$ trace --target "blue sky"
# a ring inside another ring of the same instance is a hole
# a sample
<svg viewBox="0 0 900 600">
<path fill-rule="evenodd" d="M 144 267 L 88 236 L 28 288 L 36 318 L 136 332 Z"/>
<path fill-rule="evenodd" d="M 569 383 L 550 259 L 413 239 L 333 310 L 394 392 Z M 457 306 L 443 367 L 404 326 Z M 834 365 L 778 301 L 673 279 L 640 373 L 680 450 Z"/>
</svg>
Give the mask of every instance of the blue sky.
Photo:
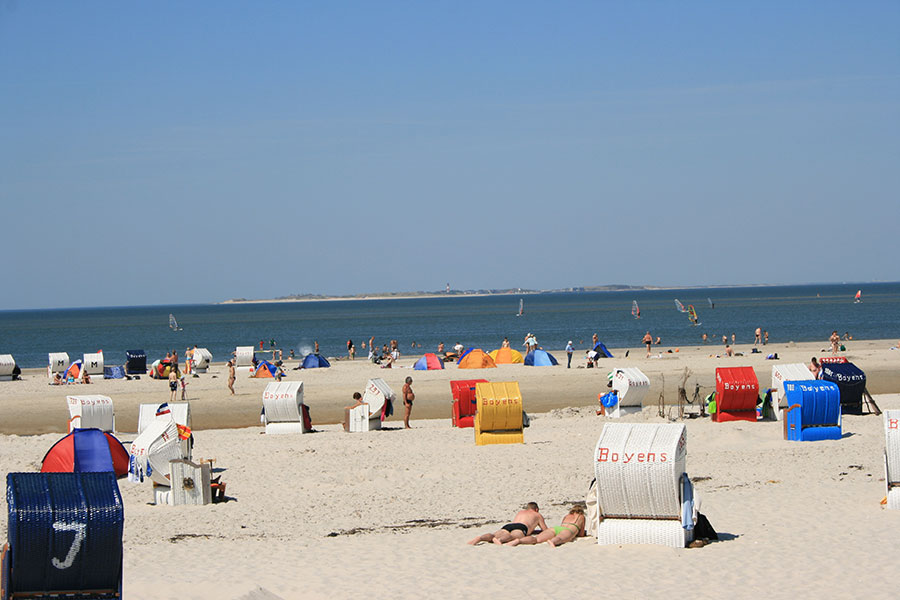
<svg viewBox="0 0 900 600">
<path fill-rule="evenodd" d="M 613 283 L 670 285 L 900 280 L 897 257 L 900 139 L 900 2 L 351 2 L 318 3 L 218 2 L 130 4 L 115 2 L 0 2 L 0 198 L 5 216 L 0 245 L 7 267 L 0 308 L 186 303 L 303 293 L 344 293 L 494 287 L 548 288 Z"/>
</svg>

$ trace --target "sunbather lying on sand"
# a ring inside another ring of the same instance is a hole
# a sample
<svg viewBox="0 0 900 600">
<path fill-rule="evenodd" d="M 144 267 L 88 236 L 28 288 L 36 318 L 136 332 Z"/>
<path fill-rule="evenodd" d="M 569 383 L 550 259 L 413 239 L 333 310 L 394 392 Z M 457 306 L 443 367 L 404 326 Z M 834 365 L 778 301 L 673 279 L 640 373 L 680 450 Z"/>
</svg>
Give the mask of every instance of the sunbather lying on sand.
<svg viewBox="0 0 900 600">
<path fill-rule="evenodd" d="M 537 536 L 533 535 L 529 535 L 509 541 L 504 545 L 514 546 L 522 544 L 529 545 L 546 542 L 552 547 L 560 545 L 573 540 L 577 537 L 581 537 L 585 536 L 585 521 L 584 510 L 581 505 L 576 505 L 571 508 L 569 513 L 563 517 L 561 525 L 553 528 L 544 528 Z"/>
<path fill-rule="evenodd" d="M 469 541 L 468 544 L 472 545 L 476 545 L 482 542 L 493 542 L 499 545 L 515 539 L 520 539 L 531 534 L 535 529 L 539 525 L 542 530 L 547 530 L 548 528 L 542 516 L 539 512 L 539 508 L 537 504 L 533 502 L 529 502 L 524 509 L 518 512 L 511 523 L 505 525 L 499 530 L 493 533 L 489 533 L 483 534 Z"/>
</svg>

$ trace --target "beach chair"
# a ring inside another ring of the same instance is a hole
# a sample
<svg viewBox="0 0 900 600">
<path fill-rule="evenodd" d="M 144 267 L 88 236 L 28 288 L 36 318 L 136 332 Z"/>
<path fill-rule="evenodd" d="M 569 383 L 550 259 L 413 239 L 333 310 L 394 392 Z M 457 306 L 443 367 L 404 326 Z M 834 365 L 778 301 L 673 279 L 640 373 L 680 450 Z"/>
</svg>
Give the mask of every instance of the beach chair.
<svg viewBox="0 0 900 600">
<path fill-rule="evenodd" d="M 13 379 L 13 373 L 16 367 L 16 363 L 12 355 L 8 354 L 2 354 L 0 357 L 0 381 L 9 381 Z"/>
<path fill-rule="evenodd" d="M 146 374 L 147 370 L 147 355 L 145 351 L 141 349 L 135 350 L 126 350 L 126 374 L 137 374 L 139 375 Z"/>
<path fill-rule="evenodd" d="M 56 373 L 62 374 L 66 372 L 70 365 L 70 360 L 68 354 L 64 352 L 48 353 L 48 376 L 51 381 Z"/>
<path fill-rule="evenodd" d="M 123 502 L 114 473 L 11 473 L 7 475 L 8 522 L 8 543 L 2 549 L 2 577 L 0 581 L 0 599 L 25 598 L 122 598 L 123 537 L 124 519 Z"/>
<path fill-rule="evenodd" d="M 307 433 L 313 430 L 308 408 L 303 401 L 303 382 L 273 382 L 268 384 L 263 392 L 262 420 L 267 434 Z"/>
<path fill-rule="evenodd" d="M 102 351 L 95 353 L 85 353 L 83 356 L 83 365 L 82 367 L 88 375 L 98 375 L 102 378 L 104 371 L 104 360 Z"/>
<path fill-rule="evenodd" d="M 188 402 L 169 402 L 160 404 L 140 404 L 138 418 L 138 434 L 142 434 L 152 421 L 160 419 L 174 419 L 181 439 L 182 457 L 189 460 L 192 456 L 193 438 L 191 431 L 192 424 L 190 406 Z"/>
<path fill-rule="evenodd" d="M 115 417 L 112 398 L 102 395 L 73 395 L 66 397 L 67 404 L 70 417 L 68 421 L 68 431 L 72 432 L 76 428 L 96 428 L 106 432 L 115 432 Z"/>
<path fill-rule="evenodd" d="M 892 509 L 900 509 L 900 410 L 885 410 L 883 416 L 885 432 L 885 451 L 884 460 L 885 464 L 886 500 L 886 507 Z"/>
<path fill-rule="evenodd" d="M 650 383 L 648 378 L 639 368 L 615 368 L 611 374 L 612 390 L 616 391 L 617 401 L 614 406 L 607 408 L 601 404 L 601 409 L 605 415 L 611 418 L 619 418 L 624 415 L 642 412 L 642 402 L 649 390 Z"/>
<path fill-rule="evenodd" d="M 147 479 L 157 485 L 169 487 L 169 461 L 183 458 L 178 427 L 173 419 L 157 419 L 149 424 L 142 433 L 135 438 L 129 450 L 130 456 L 128 479 L 133 482 L 143 482 Z"/>
<path fill-rule="evenodd" d="M 740 420 L 747 421 L 757 421 L 756 405 L 759 397 L 759 386 L 757 377 L 752 367 L 721 367 L 716 369 L 716 412 L 711 415 L 713 421 L 720 422 Z"/>
<path fill-rule="evenodd" d="M 474 427 L 474 421 L 477 405 L 475 391 L 475 387 L 477 383 L 487 383 L 486 379 L 473 379 L 471 380 L 454 380 L 450 381 L 451 392 L 453 400 L 452 403 L 452 425 L 456 427 L 463 428 Z"/>
<path fill-rule="evenodd" d="M 772 367 L 772 374 L 771 393 L 769 401 L 769 405 L 766 412 L 770 414 L 775 420 L 782 420 L 782 410 L 788 406 L 785 399 L 784 393 L 784 382 L 789 380 L 794 381 L 800 381 L 815 380 L 811 372 L 805 364 L 801 363 L 790 363 L 776 365 Z"/>
<path fill-rule="evenodd" d="M 863 396 L 866 389 L 866 377 L 863 371 L 850 362 L 822 364 L 821 380 L 836 383 L 840 391 L 840 401 L 842 414 L 862 414 Z"/>
<path fill-rule="evenodd" d="M 784 411 L 784 440 L 796 441 L 840 440 L 842 435 L 841 424 L 840 392 L 836 384 L 830 382 L 813 380 L 783 381 L 783 386 L 787 407 Z"/>
<path fill-rule="evenodd" d="M 484 445 L 524 443 L 523 426 L 523 403 L 517 382 L 481 382 L 476 384 L 476 412 L 474 423 L 476 445 Z"/>
<path fill-rule="evenodd" d="M 693 503 L 693 487 L 685 471 L 686 457 L 686 427 L 682 424 L 605 423 L 595 449 L 594 464 L 599 522 L 591 523 L 587 528 L 596 531 L 598 544 L 656 544 L 681 549 L 693 539 L 693 529 L 696 519 Z"/>
<path fill-rule="evenodd" d="M 843 356 L 828 356 L 824 357 L 821 357 L 818 362 L 821 364 L 843 364 L 848 362 L 847 358 Z"/>
<path fill-rule="evenodd" d="M 396 398 L 394 393 L 382 378 L 375 378 L 368 381 L 362 400 L 365 404 L 356 407 L 345 411 L 344 430 L 350 432 L 362 432 L 381 429 L 383 420 L 393 411 L 392 405 Z"/>
<path fill-rule="evenodd" d="M 199 373 L 205 373 L 207 372 L 213 357 L 211 352 L 206 348 L 194 348 L 192 371 Z"/>
<path fill-rule="evenodd" d="M 242 347 L 236 347 L 234 358 L 234 364 L 236 375 L 243 374 L 248 375 L 252 375 L 255 369 L 254 361 L 255 359 L 255 351 L 253 346 L 244 346 Z"/>
</svg>

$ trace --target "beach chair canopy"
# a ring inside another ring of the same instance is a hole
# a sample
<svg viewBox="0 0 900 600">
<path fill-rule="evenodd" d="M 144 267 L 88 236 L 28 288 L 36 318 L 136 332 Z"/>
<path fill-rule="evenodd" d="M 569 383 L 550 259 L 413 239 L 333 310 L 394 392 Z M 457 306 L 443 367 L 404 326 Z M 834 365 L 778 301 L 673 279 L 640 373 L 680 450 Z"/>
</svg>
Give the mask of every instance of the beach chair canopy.
<svg viewBox="0 0 900 600">
<path fill-rule="evenodd" d="M 159 419 L 150 423 L 141 434 L 136 437 L 130 448 L 130 459 L 128 473 L 129 480 L 142 482 L 147 478 L 160 485 L 169 486 L 169 461 L 184 458 L 179 430 L 174 419 Z"/>
<path fill-rule="evenodd" d="M 524 364 L 527 366 L 554 366 L 558 365 L 557 360 L 549 353 L 543 350 L 537 349 L 527 354 L 524 359 Z"/>
<path fill-rule="evenodd" d="M 138 434 L 142 433 L 152 422 L 162 418 L 175 420 L 176 424 L 190 428 L 192 424 L 190 406 L 189 402 L 165 402 L 160 404 L 152 403 L 148 403 L 140 404 L 138 418 Z"/>
<path fill-rule="evenodd" d="M 104 371 L 104 360 L 102 351 L 95 353 L 85 353 L 83 357 L 83 367 L 89 375 L 102 375 Z"/>
<path fill-rule="evenodd" d="M 506 347 L 495 350 L 489 353 L 495 364 L 524 364 L 524 359 L 521 353 L 511 348 Z"/>
<path fill-rule="evenodd" d="M 474 427 L 474 416 L 476 412 L 477 405 L 476 394 L 475 392 L 477 383 L 487 383 L 486 379 L 472 379 L 470 380 L 454 380 L 450 381 L 451 392 L 453 400 L 452 405 L 452 422 L 454 426 L 462 428 L 470 427 Z"/>
<path fill-rule="evenodd" d="M 126 350 L 126 361 L 125 365 L 126 373 L 131 374 L 145 374 L 147 370 L 147 355 L 145 351 L 140 349 L 135 350 Z"/>
<path fill-rule="evenodd" d="M 121 598 L 123 553 L 124 505 L 114 473 L 10 473 L 7 477 L 8 521 L 9 550 L 4 567 L 4 598 L 38 597 L 43 598 Z"/>
<path fill-rule="evenodd" d="M 756 405 L 759 397 L 759 386 L 757 377 L 752 367 L 721 367 L 716 369 L 716 411 L 712 416 L 712 420 L 719 422 L 736 420 L 757 421 Z"/>
<path fill-rule="evenodd" d="M 208 368 L 212 360 L 213 356 L 211 352 L 206 348 L 195 348 L 193 352 L 193 364 L 192 368 L 196 370 L 204 370 Z"/>
<path fill-rule="evenodd" d="M 274 382 L 267 384 L 263 394 L 263 413 L 262 418 L 265 425 L 267 434 L 305 433 L 312 430 L 311 418 L 308 407 L 304 404 L 303 395 L 303 382 L 294 381 L 292 382 Z"/>
<path fill-rule="evenodd" d="M 464 352 L 457 361 L 458 368 L 465 369 L 496 368 L 496 365 L 491 357 L 481 349 L 475 348 L 469 348 Z"/>
<path fill-rule="evenodd" d="M 396 398 L 395 394 L 390 386 L 381 378 L 373 378 L 368 381 L 366 387 L 363 397 L 363 402 L 367 404 L 366 408 L 368 412 L 369 418 L 380 418 L 383 416 L 386 404 L 394 402 Z"/>
<path fill-rule="evenodd" d="M 414 370 L 440 370 L 444 369 L 443 361 L 433 353 L 425 353 L 414 365 Z"/>
<path fill-rule="evenodd" d="M 615 368 L 611 374 L 612 389 L 617 392 L 618 402 L 618 407 L 642 407 L 642 403 L 649 390 L 650 384 L 649 378 L 639 369 L 634 367 Z"/>
<path fill-rule="evenodd" d="M 304 359 L 302 365 L 302 369 L 319 368 L 327 368 L 331 366 L 327 359 L 319 354 L 309 354 Z"/>
<path fill-rule="evenodd" d="M 112 471 L 119 477 L 124 475 L 128 472 L 129 455 L 120 441 L 113 435 L 95 428 L 76 429 L 59 440 L 49 449 L 42 461 L 41 472 L 66 472 L 71 473 Z"/>
<path fill-rule="evenodd" d="M 68 354 L 64 352 L 48 353 L 48 371 L 51 377 L 55 373 L 65 373 L 70 364 L 70 360 Z"/>
<path fill-rule="evenodd" d="M 68 430 L 72 431 L 76 428 L 97 428 L 102 431 L 115 432 L 115 419 L 113 402 L 110 397 L 102 395 L 73 395 L 66 398 L 68 408 L 70 416 Z"/>
<path fill-rule="evenodd" d="M 835 382 L 840 390 L 840 397 L 841 409 L 843 413 L 862 414 L 862 399 L 866 386 L 866 376 L 864 372 L 851 362 L 842 363 L 822 364 L 821 380 Z"/>
<path fill-rule="evenodd" d="M 842 435 L 841 424 L 840 392 L 837 385 L 831 382 L 811 380 L 784 381 L 783 386 L 787 406 L 784 417 L 784 438 L 791 441 L 840 440 Z"/>
<path fill-rule="evenodd" d="M 255 352 L 253 346 L 244 346 L 242 347 L 236 347 L 234 361 L 234 367 L 250 366 L 255 363 Z"/>
<path fill-rule="evenodd" d="M 0 357 L 0 377 L 11 378 L 16 365 L 15 361 L 12 355 L 8 354 L 2 354 Z"/>
</svg>

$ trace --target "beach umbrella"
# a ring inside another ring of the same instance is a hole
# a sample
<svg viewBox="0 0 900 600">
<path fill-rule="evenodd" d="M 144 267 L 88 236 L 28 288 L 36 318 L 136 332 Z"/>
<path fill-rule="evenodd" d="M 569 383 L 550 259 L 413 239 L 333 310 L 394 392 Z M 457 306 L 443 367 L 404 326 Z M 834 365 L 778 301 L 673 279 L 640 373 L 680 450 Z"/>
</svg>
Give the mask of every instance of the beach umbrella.
<svg viewBox="0 0 900 600">
<path fill-rule="evenodd" d="M 303 369 L 314 368 L 325 368 L 330 367 L 330 364 L 325 358 L 318 354 L 308 354 L 304 359 L 302 366 Z"/>
<path fill-rule="evenodd" d="M 496 364 L 522 364 L 524 361 L 522 354 L 516 350 L 509 348 L 501 348 L 491 352 L 490 355 Z"/>
<path fill-rule="evenodd" d="M 557 359 L 546 351 L 538 349 L 528 353 L 524 360 L 524 364 L 528 366 L 554 366 L 558 365 Z"/>
<path fill-rule="evenodd" d="M 416 370 L 440 370 L 444 369 L 443 362 L 433 353 L 426 353 L 415 363 L 413 368 Z"/>
</svg>

